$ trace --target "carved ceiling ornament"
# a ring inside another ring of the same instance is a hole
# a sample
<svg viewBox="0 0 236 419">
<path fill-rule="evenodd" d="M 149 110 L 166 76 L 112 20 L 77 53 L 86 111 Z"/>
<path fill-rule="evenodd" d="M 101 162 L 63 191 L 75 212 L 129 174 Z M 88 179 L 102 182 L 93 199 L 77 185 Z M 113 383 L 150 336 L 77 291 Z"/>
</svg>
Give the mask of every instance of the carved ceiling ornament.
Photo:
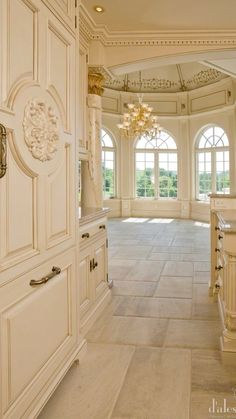
<svg viewBox="0 0 236 419">
<path fill-rule="evenodd" d="M 38 99 L 31 99 L 27 104 L 25 108 L 24 115 L 23 123 L 24 135 L 25 142 L 34 158 L 44 162 L 52 159 L 57 151 L 57 143 L 59 140 L 58 117 L 56 115 L 55 111 L 51 105 L 47 104 L 44 100 Z"/>
</svg>

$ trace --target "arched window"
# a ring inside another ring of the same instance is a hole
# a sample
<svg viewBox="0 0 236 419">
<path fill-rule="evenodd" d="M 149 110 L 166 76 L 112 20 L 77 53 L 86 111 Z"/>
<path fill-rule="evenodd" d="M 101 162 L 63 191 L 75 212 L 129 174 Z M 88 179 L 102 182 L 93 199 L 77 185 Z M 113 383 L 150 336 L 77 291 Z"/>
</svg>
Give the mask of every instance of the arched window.
<svg viewBox="0 0 236 419">
<path fill-rule="evenodd" d="M 136 175 L 136 198 L 154 198 L 158 199 L 163 198 L 177 198 L 177 148 L 174 140 L 166 131 L 161 131 L 158 137 L 151 139 L 142 136 L 137 143 L 135 153 Z"/>
<path fill-rule="evenodd" d="M 229 164 L 229 145 L 228 138 L 225 132 L 221 127 L 213 126 L 205 129 L 200 133 L 196 147 L 196 198 L 205 201 L 209 199 L 208 196 L 209 193 L 219 193 L 226 194 L 230 193 Z"/>
<path fill-rule="evenodd" d="M 103 179 L 103 195 L 104 199 L 114 198 L 116 193 L 115 182 L 115 148 L 114 143 L 111 137 L 108 132 L 103 129 L 101 131 L 102 153 L 102 157 Z"/>
</svg>

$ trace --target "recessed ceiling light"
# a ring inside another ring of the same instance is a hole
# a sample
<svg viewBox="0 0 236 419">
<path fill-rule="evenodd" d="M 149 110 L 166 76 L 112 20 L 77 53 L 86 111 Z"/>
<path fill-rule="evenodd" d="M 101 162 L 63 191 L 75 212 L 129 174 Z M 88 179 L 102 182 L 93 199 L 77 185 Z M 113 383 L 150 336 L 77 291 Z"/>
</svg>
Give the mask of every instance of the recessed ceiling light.
<svg viewBox="0 0 236 419">
<path fill-rule="evenodd" d="M 102 6 L 96 5 L 98 6 L 94 6 L 94 10 L 98 13 L 103 13 L 104 12 L 104 8 Z"/>
</svg>

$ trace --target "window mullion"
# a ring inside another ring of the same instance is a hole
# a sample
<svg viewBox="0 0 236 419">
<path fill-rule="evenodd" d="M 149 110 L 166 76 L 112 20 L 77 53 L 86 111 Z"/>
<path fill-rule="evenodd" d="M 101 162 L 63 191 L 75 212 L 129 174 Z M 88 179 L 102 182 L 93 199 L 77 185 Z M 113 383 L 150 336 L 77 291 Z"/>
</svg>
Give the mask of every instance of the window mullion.
<svg viewBox="0 0 236 419">
<path fill-rule="evenodd" d="M 154 160 L 155 164 L 154 171 L 154 179 L 155 195 L 155 199 L 159 199 L 158 191 L 159 189 L 159 153 L 157 152 L 155 152 L 155 156 Z"/>
<path fill-rule="evenodd" d="M 217 192 L 216 189 L 216 151 L 214 150 L 213 149 L 211 154 L 212 160 L 212 193 L 216 193 Z"/>
</svg>

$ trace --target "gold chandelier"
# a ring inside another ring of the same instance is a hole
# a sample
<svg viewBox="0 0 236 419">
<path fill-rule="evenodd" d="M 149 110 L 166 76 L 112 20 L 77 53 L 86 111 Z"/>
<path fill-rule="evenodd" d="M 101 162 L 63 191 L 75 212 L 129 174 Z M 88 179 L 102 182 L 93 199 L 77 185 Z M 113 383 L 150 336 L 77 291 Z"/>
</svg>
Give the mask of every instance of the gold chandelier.
<svg viewBox="0 0 236 419">
<path fill-rule="evenodd" d="M 127 106 L 129 110 L 123 114 L 123 121 L 117 125 L 122 135 L 127 138 L 139 138 L 142 136 L 148 137 L 150 139 L 157 137 L 162 128 L 158 122 L 158 117 L 152 114 L 153 108 L 148 105 L 147 103 L 143 103 L 143 94 L 137 94 L 138 98 L 138 104 L 129 103 Z"/>
</svg>

